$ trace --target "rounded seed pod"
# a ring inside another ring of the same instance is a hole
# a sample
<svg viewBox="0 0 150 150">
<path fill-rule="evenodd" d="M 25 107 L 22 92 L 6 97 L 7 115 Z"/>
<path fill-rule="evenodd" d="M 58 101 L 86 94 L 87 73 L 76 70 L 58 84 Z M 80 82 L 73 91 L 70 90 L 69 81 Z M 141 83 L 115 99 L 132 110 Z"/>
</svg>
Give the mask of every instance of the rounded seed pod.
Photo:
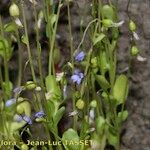
<svg viewBox="0 0 150 150">
<path fill-rule="evenodd" d="M 36 88 L 36 84 L 32 81 L 27 81 L 26 84 L 26 89 L 28 90 L 32 90 Z"/>
<path fill-rule="evenodd" d="M 22 144 L 24 145 L 21 145 L 21 150 L 29 150 L 29 148 L 26 144 Z"/>
<path fill-rule="evenodd" d="M 136 29 L 136 25 L 135 22 L 134 22 L 131 20 L 130 20 L 129 24 L 129 28 L 133 33 Z"/>
<path fill-rule="evenodd" d="M 85 104 L 83 100 L 81 99 L 79 99 L 76 103 L 76 107 L 81 110 L 83 109 Z"/>
<path fill-rule="evenodd" d="M 103 19 L 102 22 L 103 26 L 109 28 L 107 27 L 111 27 L 113 23 L 113 21 L 109 19 Z"/>
<path fill-rule="evenodd" d="M 18 17 L 19 15 L 19 7 L 14 3 L 10 6 L 9 10 L 10 16 L 14 17 Z"/>
<path fill-rule="evenodd" d="M 92 108 L 96 108 L 97 106 L 97 101 L 96 100 L 92 100 L 90 103 L 90 105 Z"/>
<path fill-rule="evenodd" d="M 115 12 L 112 6 L 108 5 L 104 5 L 102 8 L 102 13 L 105 19 L 109 19 L 114 20 L 115 18 Z"/>
<path fill-rule="evenodd" d="M 139 50 L 136 46 L 132 46 L 130 51 L 132 56 L 137 56 L 139 54 Z"/>
</svg>

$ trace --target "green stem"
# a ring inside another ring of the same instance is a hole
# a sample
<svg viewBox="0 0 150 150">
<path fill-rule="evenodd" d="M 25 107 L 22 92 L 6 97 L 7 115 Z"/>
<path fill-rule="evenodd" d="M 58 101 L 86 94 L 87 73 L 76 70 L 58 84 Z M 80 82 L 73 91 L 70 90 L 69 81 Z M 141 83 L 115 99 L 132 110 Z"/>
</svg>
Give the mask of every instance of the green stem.
<svg viewBox="0 0 150 150">
<path fill-rule="evenodd" d="M 28 29 L 27 28 L 26 15 L 25 14 L 23 1 L 21 0 L 21 6 L 23 18 L 23 22 L 25 31 L 25 35 L 27 42 L 26 44 L 27 46 L 28 53 L 30 66 L 33 79 L 34 82 L 36 82 L 36 78 L 34 69 L 33 64 L 33 58 L 32 60 L 31 50 L 29 42 Z"/>
<path fill-rule="evenodd" d="M 53 31 L 52 39 L 49 38 L 50 51 L 49 52 L 49 68 L 48 66 L 49 71 L 48 71 L 50 76 L 51 74 L 52 76 L 52 66 L 54 63 L 53 62 L 53 58 L 52 60 L 53 56 L 53 52 L 55 44 L 56 33 L 57 29 L 58 21 L 60 12 L 61 4 L 61 0 L 60 0 L 58 6 L 57 16 Z M 50 21 L 48 18 L 48 24 L 50 24 L 49 21 Z M 51 36 L 50 34 L 49 37 Z"/>
<path fill-rule="evenodd" d="M 69 33 L 70 46 L 71 54 L 71 62 L 74 67 L 73 62 L 73 38 L 71 24 L 71 16 L 70 11 L 69 0 L 67 0 L 67 5 L 68 15 L 68 19 Z"/>
<path fill-rule="evenodd" d="M 20 86 L 21 85 L 22 73 L 22 52 L 21 43 L 19 35 L 19 33 L 18 29 L 16 29 L 16 33 L 18 46 L 18 54 L 19 52 L 18 59 L 19 66 L 18 73 L 18 81 L 17 85 Z"/>
</svg>

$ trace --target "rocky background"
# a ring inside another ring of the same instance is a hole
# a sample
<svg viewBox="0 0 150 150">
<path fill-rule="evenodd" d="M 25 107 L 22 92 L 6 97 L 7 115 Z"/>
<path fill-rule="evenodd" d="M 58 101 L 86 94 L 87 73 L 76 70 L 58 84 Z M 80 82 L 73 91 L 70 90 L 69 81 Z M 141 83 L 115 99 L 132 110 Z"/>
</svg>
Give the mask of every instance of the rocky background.
<svg viewBox="0 0 150 150">
<path fill-rule="evenodd" d="M 149 60 L 150 54 L 150 0 L 131 0 L 129 7 L 129 14 L 132 20 L 134 20 L 137 24 L 137 32 L 141 40 L 136 41 L 137 44 L 140 50 L 140 55 L 148 59 L 144 62 L 140 62 L 136 59 L 133 59 L 131 63 L 132 65 L 131 69 L 132 75 L 130 87 L 130 91 L 126 106 L 126 107 L 129 112 L 129 116 L 127 120 L 123 126 L 121 144 L 122 142 L 121 150 L 150 150 L 150 58 Z M 129 59 L 130 37 L 131 37 L 128 28 L 128 23 L 127 25 L 128 18 L 126 10 L 127 6 L 128 0 L 118 0 L 119 20 L 123 20 L 127 22 L 122 26 L 120 31 L 122 36 L 119 41 L 118 50 L 118 72 L 120 72 L 126 68 Z M 80 27 L 81 19 L 83 20 L 83 27 L 86 26 L 90 19 L 89 12 L 89 4 L 92 0 L 74 0 L 74 3 L 71 7 L 72 28 L 74 39 L 74 47 L 76 47 L 79 42 L 80 36 L 79 31 Z M 59 24 L 57 41 L 60 48 L 65 57 L 67 57 L 67 51 L 69 48 L 68 41 L 69 37 L 67 23 L 68 23 L 67 16 L 67 12 L 65 8 L 61 11 L 61 15 Z M 10 3 L 10 0 L 0 0 L 0 14 L 5 18 L 4 22 L 5 21 L 9 20 L 8 15 L 8 7 Z M 11 62 L 10 69 L 12 73 L 12 79 L 14 78 L 17 70 L 17 66 L 16 61 L 17 54 L 15 52 Z M 28 19 L 29 33 L 32 40 L 34 41 L 33 26 L 33 19 L 31 15 L 27 15 Z M 47 43 L 43 42 L 43 65 L 47 68 L 47 63 L 46 59 L 47 55 L 46 44 Z M 26 73 L 23 80 L 30 79 L 30 71 L 26 71 Z M 31 7 L 26 0 L 27 4 L 27 13 L 30 13 Z M 27 56 L 26 50 L 23 55 L 25 58 L 24 62 L 26 62 Z M 35 49 L 33 44 L 32 46 L 33 54 L 35 54 Z M 39 4 L 42 1 L 38 0 Z M 84 42 L 87 44 L 89 43 L 86 41 Z M 35 61 L 35 67 L 37 65 Z M 43 30 L 44 32 L 44 25 Z"/>
</svg>

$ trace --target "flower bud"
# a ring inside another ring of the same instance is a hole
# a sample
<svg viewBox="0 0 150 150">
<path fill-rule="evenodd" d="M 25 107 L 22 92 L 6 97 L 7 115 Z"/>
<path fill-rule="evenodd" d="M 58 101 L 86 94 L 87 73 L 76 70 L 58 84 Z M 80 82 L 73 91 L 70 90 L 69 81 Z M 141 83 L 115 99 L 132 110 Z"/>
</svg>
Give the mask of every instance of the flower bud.
<svg viewBox="0 0 150 150">
<path fill-rule="evenodd" d="M 109 19 L 103 19 L 102 22 L 103 26 L 106 27 L 111 27 L 113 25 L 113 21 Z"/>
<path fill-rule="evenodd" d="M 9 11 L 9 12 L 12 17 L 18 17 L 19 15 L 19 7 L 14 3 L 10 6 Z"/>
<path fill-rule="evenodd" d="M 133 56 L 137 56 L 139 54 L 139 50 L 136 46 L 132 46 L 131 49 L 131 55 Z"/>
<path fill-rule="evenodd" d="M 81 99 L 79 99 L 76 103 L 76 107 L 81 110 L 83 109 L 85 104 L 83 100 Z"/>
<path fill-rule="evenodd" d="M 129 28 L 133 33 L 136 29 L 136 24 L 131 20 L 130 20 L 129 24 Z"/>
<path fill-rule="evenodd" d="M 96 100 L 92 100 L 90 103 L 90 105 L 91 107 L 96 108 L 97 106 L 97 101 Z"/>
<path fill-rule="evenodd" d="M 28 90 L 32 90 L 36 88 L 36 84 L 32 81 L 27 81 L 26 84 L 26 89 Z"/>
</svg>

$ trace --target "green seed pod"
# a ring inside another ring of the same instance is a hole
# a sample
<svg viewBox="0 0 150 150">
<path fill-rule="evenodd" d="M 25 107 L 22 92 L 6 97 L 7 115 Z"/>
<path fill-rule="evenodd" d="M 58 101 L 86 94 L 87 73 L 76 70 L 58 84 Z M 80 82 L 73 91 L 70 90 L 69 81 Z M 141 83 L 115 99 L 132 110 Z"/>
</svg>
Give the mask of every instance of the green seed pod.
<svg viewBox="0 0 150 150">
<path fill-rule="evenodd" d="M 107 56 L 105 51 L 101 51 L 99 59 L 100 63 L 100 68 L 102 76 L 103 75 L 105 75 L 106 71 L 110 70 L 109 69 L 109 65 L 107 61 Z"/>
<path fill-rule="evenodd" d="M 36 88 L 36 84 L 32 81 L 27 81 L 25 86 L 27 90 L 32 90 Z"/>
<path fill-rule="evenodd" d="M 104 18 L 107 19 L 114 20 L 115 18 L 115 12 L 113 8 L 114 7 L 112 7 L 109 5 L 104 5 L 102 8 L 102 13 Z"/>
<path fill-rule="evenodd" d="M 107 28 L 112 26 L 113 22 L 112 20 L 108 19 L 103 19 L 102 22 L 103 26 Z"/>
<path fill-rule="evenodd" d="M 22 144 L 24 145 L 21 145 L 21 150 L 29 150 L 29 148 L 26 144 Z"/>
<path fill-rule="evenodd" d="M 102 92 L 102 97 L 107 100 L 108 100 L 109 97 L 107 93 L 106 92 Z"/>
<path fill-rule="evenodd" d="M 79 99 L 76 103 L 76 107 L 81 110 L 83 109 L 85 104 L 83 100 L 81 99 Z"/>
<path fill-rule="evenodd" d="M 127 98 L 128 90 L 128 85 L 129 87 L 128 82 L 128 78 L 124 75 L 123 74 L 121 75 L 116 79 L 115 84 L 113 88 L 113 96 L 114 98 L 117 102 L 117 104 L 121 104 L 124 103 L 125 99 Z"/>
<path fill-rule="evenodd" d="M 91 67 L 96 68 L 97 66 L 97 57 L 95 57 L 91 59 Z"/>
<path fill-rule="evenodd" d="M 132 56 L 137 56 L 139 54 L 139 50 L 136 46 L 132 46 L 130 52 Z"/>
<path fill-rule="evenodd" d="M 108 91 L 107 90 L 110 86 L 110 84 L 109 83 L 103 75 L 96 75 L 95 77 L 97 81 L 101 87 L 104 91 Z"/>
<path fill-rule="evenodd" d="M 18 17 L 19 15 L 19 7 L 14 3 L 10 6 L 9 10 L 10 16 L 14 17 Z"/>
<path fill-rule="evenodd" d="M 90 107 L 95 108 L 97 107 L 97 101 L 96 100 L 92 100 L 90 103 Z"/>
<path fill-rule="evenodd" d="M 129 22 L 129 28 L 133 33 L 136 29 L 136 26 L 135 21 L 134 23 L 131 19 Z"/>
</svg>

